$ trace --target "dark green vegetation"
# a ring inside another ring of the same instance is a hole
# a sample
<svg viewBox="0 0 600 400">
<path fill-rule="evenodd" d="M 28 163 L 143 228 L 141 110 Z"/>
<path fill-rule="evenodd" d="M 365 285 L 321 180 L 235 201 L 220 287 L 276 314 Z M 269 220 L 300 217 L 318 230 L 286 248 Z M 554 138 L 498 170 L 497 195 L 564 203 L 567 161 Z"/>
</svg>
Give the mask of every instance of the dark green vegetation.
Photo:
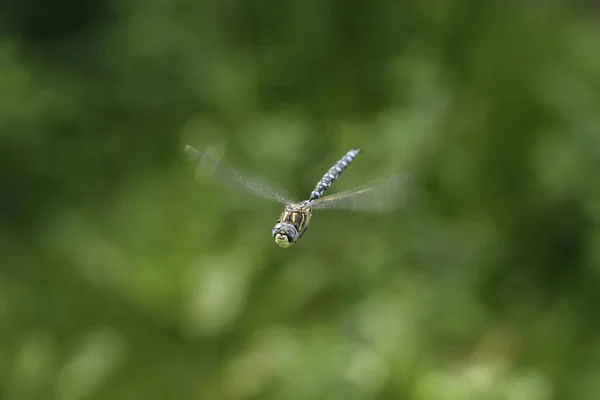
<svg viewBox="0 0 600 400">
<path fill-rule="evenodd" d="M 351 2 L 344 0 L 242 1 L 179 0 L 56 2 L 12 0 L 0 7 L 0 334 L 0 396 L 4 399 L 306 399 L 527 400 L 600 398 L 600 42 L 599 8 L 592 1 L 395 1 Z M 182 152 L 185 142 L 201 148 L 216 144 L 226 150 L 224 161 L 287 188 L 303 199 L 330 165 L 353 146 L 364 151 L 330 190 L 338 191 L 391 172 L 413 172 L 420 199 L 397 213 L 382 216 L 331 211 L 316 212 L 302 241 L 286 251 L 275 246 L 270 232 L 283 208 L 211 183 L 197 184 Z"/>
</svg>

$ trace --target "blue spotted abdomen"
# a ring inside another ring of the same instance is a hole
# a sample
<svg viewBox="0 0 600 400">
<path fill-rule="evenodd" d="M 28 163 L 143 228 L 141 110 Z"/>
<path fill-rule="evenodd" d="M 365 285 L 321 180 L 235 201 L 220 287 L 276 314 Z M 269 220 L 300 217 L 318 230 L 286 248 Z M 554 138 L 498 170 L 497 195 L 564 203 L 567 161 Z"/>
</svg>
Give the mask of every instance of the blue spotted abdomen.
<svg viewBox="0 0 600 400">
<path fill-rule="evenodd" d="M 349 151 L 334 165 L 333 165 L 317 184 L 315 188 L 312 192 L 310 196 L 309 201 L 315 200 L 321 197 L 324 193 L 331 185 L 335 181 L 354 159 L 359 153 L 361 150 L 356 148 Z"/>
</svg>

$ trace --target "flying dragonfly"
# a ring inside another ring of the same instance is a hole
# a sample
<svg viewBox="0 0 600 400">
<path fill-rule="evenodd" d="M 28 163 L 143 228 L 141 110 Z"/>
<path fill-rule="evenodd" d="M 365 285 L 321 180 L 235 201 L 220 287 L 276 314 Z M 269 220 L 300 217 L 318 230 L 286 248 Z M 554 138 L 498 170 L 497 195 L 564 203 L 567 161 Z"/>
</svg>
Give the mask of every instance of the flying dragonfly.
<svg viewBox="0 0 600 400">
<path fill-rule="evenodd" d="M 382 212 L 391 211 L 401 204 L 406 197 L 405 185 L 410 179 L 409 175 L 396 174 L 388 175 L 359 186 L 337 193 L 326 196 L 322 195 L 362 151 L 357 148 L 351 149 L 328 170 L 317 184 L 307 200 L 301 201 L 294 201 L 282 190 L 268 183 L 263 183 L 256 179 L 250 179 L 239 173 L 229 166 L 210 156 L 206 153 L 186 144 L 184 152 L 197 159 L 196 178 L 200 181 L 200 177 L 210 170 L 213 177 L 223 181 L 234 183 L 255 195 L 283 204 L 286 207 L 272 230 L 272 235 L 276 244 L 282 248 L 286 248 L 297 242 L 306 232 L 313 210 L 330 209 L 370 212 Z"/>
</svg>

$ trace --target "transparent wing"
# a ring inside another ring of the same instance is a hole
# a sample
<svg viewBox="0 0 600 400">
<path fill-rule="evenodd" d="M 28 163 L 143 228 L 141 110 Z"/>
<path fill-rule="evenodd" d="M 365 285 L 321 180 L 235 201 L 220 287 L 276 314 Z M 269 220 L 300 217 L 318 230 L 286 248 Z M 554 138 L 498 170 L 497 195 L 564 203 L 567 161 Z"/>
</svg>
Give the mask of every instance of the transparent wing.
<svg viewBox="0 0 600 400">
<path fill-rule="evenodd" d="M 290 203 L 289 197 L 282 191 L 271 186 L 263 183 L 255 179 L 248 179 L 243 176 L 228 166 L 209 156 L 208 154 L 186 144 L 185 151 L 186 153 L 196 158 L 198 162 L 195 177 L 199 180 L 204 176 L 209 176 L 227 183 L 234 183 L 243 188 L 254 195 L 279 202 L 286 205 Z"/>
<path fill-rule="evenodd" d="M 312 209 L 334 209 L 373 212 L 381 212 L 390 211 L 403 206 L 408 198 L 408 184 L 411 179 L 411 175 L 399 175 L 389 175 L 356 187 L 318 199 L 312 204 Z"/>
</svg>

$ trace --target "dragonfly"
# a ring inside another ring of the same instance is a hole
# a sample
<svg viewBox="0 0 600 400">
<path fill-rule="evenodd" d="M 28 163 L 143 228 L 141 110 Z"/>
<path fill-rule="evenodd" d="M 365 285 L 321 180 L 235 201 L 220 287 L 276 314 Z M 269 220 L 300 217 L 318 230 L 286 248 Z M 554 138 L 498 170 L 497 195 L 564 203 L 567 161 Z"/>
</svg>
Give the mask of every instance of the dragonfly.
<svg viewBox="0 0 600 400">
<path fill-rule="evenodd" d="M 301 201 L 295 201 L 283 190 L 269 183 L 254 179 L 240 173 L 231 167 L 205 152 L 186 144 L 184 151 L 197 160 L 196 179 L 200 180 L 209 170 L 211 177 L 234 184 L 257 196 L 283 204 L 285 208 L 272 230 L 272 236 L 276 244 L 283 248 L 287 248 L 298 241 L 307 230 L 313 210 L 330 209 L 370 212 L 385 212 L 394 210 L 403 203 L 407 196 L 406 185 L 410 180 L 410 175 L 400 174 L 390 174 L 344 191 L 325 196 L 323 195 L 362 151 L 358 148 L 352 148 L 329 169 L 317 183 L 307 200 Z"/>
</svg>

